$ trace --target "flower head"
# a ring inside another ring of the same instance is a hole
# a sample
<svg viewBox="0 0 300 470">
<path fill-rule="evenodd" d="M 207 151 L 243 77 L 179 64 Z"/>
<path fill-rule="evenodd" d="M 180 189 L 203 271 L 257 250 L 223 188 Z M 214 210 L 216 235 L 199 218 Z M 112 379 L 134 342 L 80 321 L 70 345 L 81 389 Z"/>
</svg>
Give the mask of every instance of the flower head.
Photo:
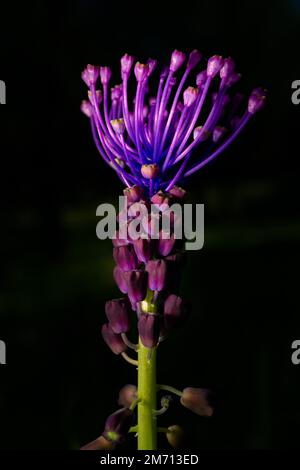
<svg viewBox="0 0 300 470">
<path fill-rule="evenodd" d="M 97 67 L 89 64 L 83 72 L 82 77 L 89 89 L 90 95 L 89 102 L 84 102 L 80 108 L 91 121 L 93 135 L 97 148 L 106 163 L 112 167 L 127 188 L 141 188 L 146 196 L 151 196 L 160 190 L 167 191 L 190 176 L 218 156 L 238 135 L 255 113 L 261 109 L 265 102 L 266 92 L 260 88 L 253 90 L 243 111 L 241 106 L 236 109 L 232 87 L 240 78 L 240 74 L 235 71 L 235 63 L 230 57 L 224 59 L 218 55 L 210 57 L 206 66 L 199 71 L 196 78 L 197 89 L 187 83 L 190 72 L 201 62 L 201 53 L 196 50 L 191 52 L 185 63 L 186 56 L 183 52 L 176 50 L 172 53 L 169 67 L 164 67 L 160 73 L 157 92 L 147 97 L 148 93 L 152 90 L 157 62 L 153 58 L 144 63 L 135 62 L 133 56 L 126 54 L 121 58 L 121 70 L 122 84 L 112 87 L 110 102 L 108 91 L 108 86 L 111 79 L 111 71 L 109 67 Z M 136 92 L 131 102 L 129 98 L 129 80 L 136 80 Z M 103 96 L 96 87 L 99 76 L 103 89 Z M 184 68 L 181 78 L 176 80 L 180 68 Z M 218 131 L 226 126 L 226 134 Z M 211 108 L 207 108 L 212 93 Z M 198 146 L 198 152 L 193 154 Z"/>
</svg>

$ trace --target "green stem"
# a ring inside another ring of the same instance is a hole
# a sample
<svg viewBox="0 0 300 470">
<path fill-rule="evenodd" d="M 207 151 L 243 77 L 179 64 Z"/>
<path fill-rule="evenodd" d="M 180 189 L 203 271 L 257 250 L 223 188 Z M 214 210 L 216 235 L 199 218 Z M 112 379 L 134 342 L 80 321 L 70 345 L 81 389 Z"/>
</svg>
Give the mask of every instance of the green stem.
<svg viewBox="0 0 300 470">
<path fill-rule="evenodd" d="M 157 429 L 156 418 L 153 412 L 156 408 L 156 393 L 157 389 L 156 382 L 156 347 L 151 350 L 143 346 L 139 339 L 138 356 L 138 396 L 141 401 L 138 404 L 138 450 L 156 450 L 157 443 Z"/>
</svg>

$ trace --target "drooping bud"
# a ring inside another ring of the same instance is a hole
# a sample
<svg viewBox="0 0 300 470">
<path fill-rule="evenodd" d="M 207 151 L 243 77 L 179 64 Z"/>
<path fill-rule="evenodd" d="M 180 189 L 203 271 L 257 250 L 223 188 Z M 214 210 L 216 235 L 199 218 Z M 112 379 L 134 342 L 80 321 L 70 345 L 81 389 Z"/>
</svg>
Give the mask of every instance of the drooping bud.
<svg viewBox="0 0 300 470">
<path fill-rule="evenodd" d="M 86 451 L 97 450 L 110 450 L 114 449 L 115 445 L 112 441 L 107 440 L 104 436 L 101 436 L 89 443 L 80 448 L 80 450 Z"/>
<path fill-rule="evenodd" d="M 220 76 L 221 78 L 226 80 L 226 81 L 231 77 L 233 73 L 235 68 L 235 64 L 232 58 L 231 59 L 230 57 L 225 59 L 222 67 L 220 71 Z"/>
<path fill-rule="evenodd" d="M 193 104 L 196 99 L 198 95 L 198 89 L 190 86 L 185 90 L 183 94 L 184 104 L 185 106 L 189 107 Z"/>
<path fill-rule="evenodd" d="M 128 290 L 127 283 L 124 277 L 122 269 L 117 266 L 114 268 L 113 275 L 114 279 L 120 291 L 124 294 L 126 294 Z"/>
<path fill-rule="evenodd" d="M 207 77 L 207 72 L 205 69 L 198 74 L 196 78 L 196 82 L 197 86 L 201 89 L 204 85 L 206 83 Z"/>
<path fill-rule="evenodd" d="M 137 399 L 137 388 L 135 385 L 127 384 L 120 390 L 118 400 L 118 404 L 126 408 L 129 408 L 133 402 Z"/>
<path fill-rule="evenodd" d="M 106 439 L 114 443 L 121 443 L 126 436 L 132 424 L 134 415 L 133 411 L 128 408 L 122 408 L 108 417 L 106 421 L 104 430 L 103 435 Z"/>
<path fill-rule="evenodd" d="M 202 55 L 199 51 L 195 49 L 190 53 L 188 61 L 187 66 L 188 69 L 192 69 L 196 67 L 200 61 L 202 57 Z"/>
<path fill-rule="evenodd" d="M 146 266 L 146 270 L 148 273 L 148 285 L 151 290 L 157 291 L 161 291 L 166 288 L 167 282 L 167 266 L 165 261 L 161 259 L 156 260 L 149 260 Z"/>
<path fill-rule="evenodd" d="M 157 315 L 153 314 L 142 313 L 139 317 L 138 324 L 138 329 L 142 344 L 147 348 L 152 348 L 156 346 L 158 342 L 160 329 L 159 326 L 159 318 Z"/>
<path fill-rule="evenodd" d="M 129 55 L 126 53 L 121 59 L 121 73 L 122 75 L 126 75 L 128 76 L 132 67 L 134 61 L 134 57 Z"/>
<path fill-rule="evenodd" d="M 166 437 L 170 445 L 174 448 L 179 448 L 182 444 L 184 437 L 184 432 L 182 428 L 178 425 L 173 425 L 168 427 L 168 429 L 166 433 Z"/>
<path fill-rule="evenodd" d="M 167 256 L 171 253 L 175 246 L 176 241 L 175 236 L 173 233 L 169 234 L 164 234 L 163 230 L 162 232 L 161 230 L 158 242 L 158 251 L 161 256 Z"/>
<path fill-rule="evenodd" d="M 114 130 L 117 134 L 123 134 L 125 130 L 125 123 L 123 118 L 118 118 L 120 119 L 115 119 L 110 121 L 112 126 Z"/>
<path fill-rule="evenodd" d="M 176 72 L 181 66 L 184 63 L 185 59 L 185 54 L 182 52 L 175 50 L 174 50 L 171 56 L 170 69 L 172 72 Z"/>
<path fill-rule="evenodd" d="M 112 329 L 110 325 L 108 323 L 103 325 L 101 330 L 102 336 L 106 344 L 107 344 L 114 354 L 118 355 L 119 354 L 126 351 L 127 347 L 123 341 L 123 340 L 120 334 L 115 334 Z"/>
<path fill-rule="evenodd" d="M 128 202 L 131 203 L 137 202 L 142 198 L 143 194 L 143 189 L 139 186 L 135 185 L 131 187 L 124 189 L 123 193 L 125 197 L 127 197 Z"/>
<path fill-rule="evenodd" d="M 222 137 L 226 134 L 227 130 L 226 128 L 221 126 L 216 126 L 213 132 L 213 142 L 217 143 Z"/>
<path fill-rule="evenodd" d="M 199 388 L 188 387 L 183 390 L 182 395 L 180 400 L 181 404 L 195 413 L 199 415 L 208 417 L 212 416 L 214 410 L 211 404 L 211 394 L 210 390 Z"/>
<path fill-rule="evenodd" d="M 118 334 L 125 333 L 130 329 L 130 325 L 129 308 L 128 300 L 124 298 L 119 299 L 114 299 L 106 302 L 105 307 L 105 312 L 110 326 L 114 333 Z"/>
<path fill-rule="evenodd" d="M 182 298 L 171 293 L 166 299 L 164 303 L 164 322 L 167 332 L 182 325 L 186 318 L 187 314 L 187 307 Z"/>
<path fill-rule="evenodd" d="M 185 199 L 186 195 L 186 191 L 182 188 L 178 186 L 174 186 L 169 190 L 169 194 L 175 199 L 179 201 L 181 201 Z"/>
<path fill-rule="evenodd" d="M 114 247 L 113 252 L 114 259 L 117 265 L 124 271 L 128 271 L 134 269 L 136 269 L 138 265 L 138 260 L 135 253 L 134 249 L 132 245 L 123 245 L 125 246 Z"/>
<path fill-rule="evenodd" d="M 264 90 L 260 88 L 255 88 L 252 92 L 249 98 L 248 105 L 248 112 L 252 114 L 254 114 L 257 112 L 264 106 L 266 98 L 266 95 Z"/>
<path fill-rule="evenodd" d="M 83 100 L 81 104 L 80 109 L 88 118 L 92 117 L 93 113 L 93 108 L 90 102 L 86 100 Z"/>
<path fill-rule="evenodd" d="M 141 166 L 141 172 L 143 177 L 147 179 L 152 179 L 157 177 L 159 173 L 159 166 L 156 164 L 145 164 Z"/>
<path fill-rule="evenodd" d="M 143 64 L 139 62 L 138 61 L 135 65 L 134 71 L 137 81 L 140 82 L 144 80 L 148 75 L 149 71 L 149 65 L 147 64 Z"/>
<path fill-rule="evenodd" d="M 215 56 L 210 57 L 207 64 L 207 76 L 212 78 L 216 76 L 219 72 L 223 65 L 223 59 L 222 57 L 218 55 L 213 55 Z"/>
<path fill-rule="evenodd" d="M 100 79 L 102 84 L 105 85 L 109 83 L 112 73 L 110 68 L 105 66 L 106 67 L 100 67 Z"/>
<path fill-rule="evenodd" d="M 139 270 L 132 270 L 124 273 L 124 277 L 126 281 L 128 290 L 128 296 L 131 302 L 133 303 L 141 301 L 146 297 L 147 291 L 147 286 L 148 276 L 147 272 Z"/>
<path fill-rule="evenodd" d="M 153 253 L 153 242 L 151 239 L 145 238 L 140 238 L 136 240 L 134 240 L 133 244 L 138 260 L 144 263 L 146 263 L 152 257 Z"/>
<path fill-rule="evenodd" d="M 88 64 L 86 68 L 82 73 L 81 76 L 87 85 L 88 86 L 94 85 L 96 82 L 98 78 L 99 74 L 99 66 Z"/>
</svg>

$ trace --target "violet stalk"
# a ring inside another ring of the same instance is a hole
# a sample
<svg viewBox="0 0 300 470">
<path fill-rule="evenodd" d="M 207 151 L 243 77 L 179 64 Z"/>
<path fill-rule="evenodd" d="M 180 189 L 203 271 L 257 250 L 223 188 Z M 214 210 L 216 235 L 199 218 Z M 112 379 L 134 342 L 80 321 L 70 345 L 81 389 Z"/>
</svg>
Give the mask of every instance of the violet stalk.
<svg viewBox="0 0 300 470">
<path fill-rule="evenodd" d="M 180 296 L 180 279 L 184 263 L 184 244 L 175 237 L 175 219 L 167 237 L 160 227 L 162 216 L 172 203 L 183 204 L 187 192 L 177 185 L 186 182 L 187 178 L 213 160 L 231 144 L 256 112 L 261 109 L 265 101 L 265 91 L 259 88 L 253 90 L 242 112 L 242 96 L 233 90 L 240 77 L 231 58 L 224 59 L 218 55 L 212 56 L 197 74 L 195 86 L 186 86 L 186 81 L 201 60 L 201 55 L 196 49 L 190 53 L 176 89 L 176 76 L 185 63 L 186 55 L 176 49 L 171 56 L 170 64 L 160 72 L 157 92 L 147 99 L 157 62 L 150 58 L 146 64 L 135 62 L 132 56 L 125 54 L 121 60 L 121 71 L 122 83 L 109 89 L 111 68 L 88 65 L 81 75 L 88 88 L 88 100 L 82 102 L 81 109 L 90 119 L 93 138 L 100 154 L 125 186 L 124 192 L 129 206 L 118 217 L 119 227 L 113 242 L 113 254 L 116 264 L 113 275 L 119 289 L 125 297 L 107 302 L 105 310 L 108 322 L 102 326 L 102 336 L 108 347 L 138 369 L 138 386 L 127 385 L 120 391 L 119 402 L 122 408 L 110 416 L 106 422 L 103 434 L 83 449 L 90 450 L 104 448 L 113 448 L 126 437 L 127 432 L 135 432 L 138 438 L 138 450 L 156 450 L 157 432 L 165 432 L 169 444 L 176 446 L 181 440 L 182 432 L 179 426 L 157 427 L 157 417 L 166 412 L 171 402 L 170 395 L 161 397 L 161 408 L 157 409 L 157 393 L 168 392 L 179 398 L 183 406 L 202 416 L 210 416 L 213 412 L 209 390 L 188 387 L 181 391 L 169 385 L 156 385 L 156 357 L 160 343 L 185 322 L 189 309 L 188 303 Z M 143 211 L 146 215 L 141 221 L 146 233 L 136 239 L 131 238 L 131 229 L 136 221 L 137 213 Z M 133 77 L 137 84 L 133 103 L 129 100 L 128 83 Z M 139 335 L 138 344 L 134 344 L 128 336 L 133 326 L 137 327 Z M 153 228 L 157 222 L 159 229 L 158 240 L 153 240 Z M 148 207 L 152 203 L 157 210 L 155 215 L 148 215 Z M 132 325 L 130 310 L 136 312 L 136 323 Z M 132 423 L 137 408 L 137 424 Z M 125 237 L 120 235 L 124 232 L 124 215 L 126 223 Z M 139 204 L 138 211 L 131 210 L 135 204 Z M 128 354 L 129 348 L 132 354 L 137 353 L 137 359 Z M 212 105 L 207 112 L 209 99 Z M 97 88 L 100 80 L 102 90 Z"/>
</svg>

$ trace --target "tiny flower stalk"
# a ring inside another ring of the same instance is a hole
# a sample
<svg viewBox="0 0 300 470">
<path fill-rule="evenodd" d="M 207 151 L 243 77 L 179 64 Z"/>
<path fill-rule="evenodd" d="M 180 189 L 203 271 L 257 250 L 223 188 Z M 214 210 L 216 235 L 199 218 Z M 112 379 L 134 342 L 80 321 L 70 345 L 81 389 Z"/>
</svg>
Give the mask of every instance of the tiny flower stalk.
<svg viewBox="0 0 300 470">
<path fill-rule="evenodd" d="M 101 329 L 103 339 L 112 352 L 137 368 L 137 385 L 127 385 L 121 389 L 118 401 L 120 408 L 107 418 L 102 435 L 81 449 L 86 450 L 113 449 L 126 438 L 128 432 L 137 434 L 137 445 L 139 450 L 155 450 L 157 446 L 157 432 L 164 432 L 170 445 L 176 447 L 181 445 L 183 432 L 178 425 L 157 427 L 158 417 L 167 411 L 172 402 L 169 395 L 160 397 L 161 408 L 157 409 L 158 394 L 168 392 L 184 407 L 198 415 L 208 417 L 212 415 L 211 392 L 205 388 L 186 387 L 181 391 L 169 385 L 157 385 L 156 362 L 160 343 L 184 326 L 190 309 L 180 290 L 180 283 L 185 262 L 184 239 L 177 237 L 178 221 L 174 212 L 167 231 L 163 223 L 164 216 L 169 213 L 173 204 L 182 207 L 188 194 L 181 186 L 194 174 L 221 154 L 238 136 L 251 119 L 265 105 L 266 93 L 262 88 L 255 88 L 246 100 L 234 88 L 241 77 L 232 59 L 214 55 L 196 72 L 196 67 L 203 62 L 202 54 L 195 49 L 188 55 L 175 49 L 168 64 L 157 73 L 158 85 L 154 87 L 157 64 L 152 58 L 142 64 L 126 53 L 121 59 L 121 84 L 110 85 L 112 80 L 111 68 L 88 64 L 81 77 L 89 89 L 87 99 L 81 103 L 81 110 L 89 119 L 96 148 L 106 164 L 114 171 L 125 187 L 123 192 L 128 204 L 117 216 L 118 227 L 113 238 L 114 278 L 117 287 L 124 297 L 108 301 L 105 307 L 106 322 Z M 131 343 L 132 328 L 138 333 L 138 344 Z M 128 99 L 132 81 L 136 84 L 133 99 Z M 195 77 L 191 83 L 190 73 L 195 69 Z M 142 227 L 142 232 L 135 236 L 138 226 Z M 155 208 L 154 213 L 148 210 L 150 206 Z"/>
</svg>

